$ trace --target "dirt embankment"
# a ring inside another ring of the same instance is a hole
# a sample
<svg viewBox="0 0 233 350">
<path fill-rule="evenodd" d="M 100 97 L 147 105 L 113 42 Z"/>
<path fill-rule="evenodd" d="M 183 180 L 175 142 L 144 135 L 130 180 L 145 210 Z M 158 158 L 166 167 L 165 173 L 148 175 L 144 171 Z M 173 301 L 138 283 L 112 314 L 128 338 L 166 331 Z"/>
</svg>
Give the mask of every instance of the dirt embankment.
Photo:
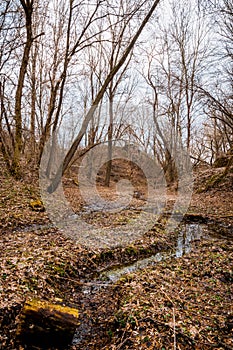
<svg viewBox="0 0 233 350">
<path fill-rule="evenodd" d="M 207 167 L 209 168 L 200 169 L 194 172 L 195 178 L 194 187 L 194 191 L 190 205 L 189 212 L 198 213 L 202 215 L 210 218 L 219 222 L 223 222 L 228 225 L 233 225 L 233 165 L 229 170 L 227 174 L 222 178 L 221 176 L 224 172 L 226 168 L 215 168 Z M 217 178 L 220 181 L 216 181 Z"/>
</svg>

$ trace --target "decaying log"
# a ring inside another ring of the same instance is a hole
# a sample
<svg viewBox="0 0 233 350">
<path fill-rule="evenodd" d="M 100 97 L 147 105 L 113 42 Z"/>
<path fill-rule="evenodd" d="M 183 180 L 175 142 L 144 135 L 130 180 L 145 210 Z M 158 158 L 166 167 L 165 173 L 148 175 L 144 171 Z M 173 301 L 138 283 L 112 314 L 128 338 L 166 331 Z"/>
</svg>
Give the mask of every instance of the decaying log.
<svg viewBox="0 0 233 350">
<path fill-rule="evenodd" d="M 17 334 L 17 338 L 21 345 L 26 345 L 27 347 L 34 348 L 50 349 L 54 348 L 59 349 L 66 349 L 71 343 L 76 329 L 79 324 L 78 319 L 78 311 L 77 309 L 57 304 L 50 303 L 46 301 L 36 300 L 26 301 L 22 310 Z"/>
</svg>

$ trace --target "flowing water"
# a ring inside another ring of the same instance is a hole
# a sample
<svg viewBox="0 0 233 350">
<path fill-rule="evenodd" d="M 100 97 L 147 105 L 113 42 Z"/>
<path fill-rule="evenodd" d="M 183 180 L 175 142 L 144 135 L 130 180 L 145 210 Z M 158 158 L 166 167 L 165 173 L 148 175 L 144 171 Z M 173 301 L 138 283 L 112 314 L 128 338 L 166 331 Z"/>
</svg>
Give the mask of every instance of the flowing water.
<svg viewBox="0 0 233 350">
<path fill-rule="evenodd" d="M 106 289 L 110 285 L 117 282 L 125 275 L 147 267 L 155 265 L 158 262 L 170 258 L 176 259 L 181 257 L 185 254 L 191 253 L 193 243 L 206 239 L 210 240 L 215 239 L 232 239 L 233 235 L 232 228 L 225 227 L 200 223 L 190 223 L 182 224 L 179 230 L 177 239 L 175 249 L 158 253 L 147 258 L 139 260 L 133 263 L 114 268 L 108 269 L 100 273 L 97 279 L 93 281 L 93 286 L 84 286 L 82 292 L 84 297 L 83 301 L 85 306 L 85 299 L 88 294 L 91 299 L 91 295 L 98 293 L 104 285 Z M 81 346 L 83 341 L 92 335 L 92 327 L 88 320 L 84 319 L 76 331 L 72 344 Z"/>
<path fill-rule="evenodd" d="M 147 258 L 136 261 L 135 263 L 120 267 L 121 268 L 112 269 L 102 273 L 102 274 L 98 277 L 102 279 L 106 279 L 113 283 L 117 282 L 123 275 L 134 272 L 138 270 L 155 264 L 160 261 L 164 260 L 171 257 L 178 258 L 191 251 L 193 242 L 199 240 L 209 237 L 207 226 L 195 223 L 191 224 L 187 224 L 183 225 L 178 234 L 178 236 L 175 251 L 171 250 L 162 252 L 158 252 L 158 253 Z"/>
<path fill-rule="evenodd" d="M 205 224 L 196 222 L 192 222 L 190 223 L 185 223 L 180 226 L 178 231 L 177 240 L 173 250 L 163 251 L 146 258 L 138 260 L 130 264 L 127 264 L 113 268 L 106 268 L 104 271 L 100 272 L 96 279 L 88 281 L 82 288 L 80 301 L 83 310 L 90 308 L 92 297 L 98 295 L 101 289 L 108 288 L 113 284 L 120 280 L 123 276 L 154 265 L 160 261 L 170 258 L 176 259 L 181 257 L 185 254 L 191 253 L 193 243 L 206 239 L 210 240 L 215 239 L 233 239 L 233 234 L 232 227 L 228 227 L 223 225 L 218 225 L 210 222 Z M 90 339 L 93 335 L 93 324 L 88 317 L 83 316 L 73 338 L 72 345 L 81 346 L 85 340 Z M 50 225 L 33 225 L 22 230 L 24 231 L 39 231 L 53 227 Z"/>
</svg>

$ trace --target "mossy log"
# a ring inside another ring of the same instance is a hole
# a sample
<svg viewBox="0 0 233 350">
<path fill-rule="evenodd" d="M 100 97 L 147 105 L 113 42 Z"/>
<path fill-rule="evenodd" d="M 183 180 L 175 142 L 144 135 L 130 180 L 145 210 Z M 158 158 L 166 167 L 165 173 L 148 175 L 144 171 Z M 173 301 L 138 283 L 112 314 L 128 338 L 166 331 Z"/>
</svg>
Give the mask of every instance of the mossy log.
<svg viewBox="0 0 233 350">
<path fill-rule="evenodd" d="M 21 345 L 25 345 L 31 348 L 54 349 L 52 348 L 61 349 L 66 349 L 71 343 L 76 329 L 79 324 L 78 321 L 78 313 L 77 309 L 57 304 L 50 303 L 46 301 L 34 300 L 25 302 L 24 306 L 21 313 L 20 321 L 17 333 L 17 338 Z"/>
</svg>

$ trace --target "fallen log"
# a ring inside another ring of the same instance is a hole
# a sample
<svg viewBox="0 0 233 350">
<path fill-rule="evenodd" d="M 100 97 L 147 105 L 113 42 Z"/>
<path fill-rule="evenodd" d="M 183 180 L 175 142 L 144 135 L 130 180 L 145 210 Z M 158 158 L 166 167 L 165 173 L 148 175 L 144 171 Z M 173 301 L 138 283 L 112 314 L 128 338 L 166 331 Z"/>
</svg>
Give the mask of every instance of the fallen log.
<svg viewBox="0 0 233 350">
<path fill-rule="evenodd" d="M 23 308 L 20 316 L 19 325 L 17 332 L 17 339 L 20 344 L 27 347 L 34 348 L 50 349 L 54 348 L 59 349 L 66 349 L 71 343 L 76 329 L 79 324 L 78 319 L 78 310 L 70 307 L 58 304 L 54 304 L 46 301 L 36 300 L 26 301 Z"/>
</svg>

